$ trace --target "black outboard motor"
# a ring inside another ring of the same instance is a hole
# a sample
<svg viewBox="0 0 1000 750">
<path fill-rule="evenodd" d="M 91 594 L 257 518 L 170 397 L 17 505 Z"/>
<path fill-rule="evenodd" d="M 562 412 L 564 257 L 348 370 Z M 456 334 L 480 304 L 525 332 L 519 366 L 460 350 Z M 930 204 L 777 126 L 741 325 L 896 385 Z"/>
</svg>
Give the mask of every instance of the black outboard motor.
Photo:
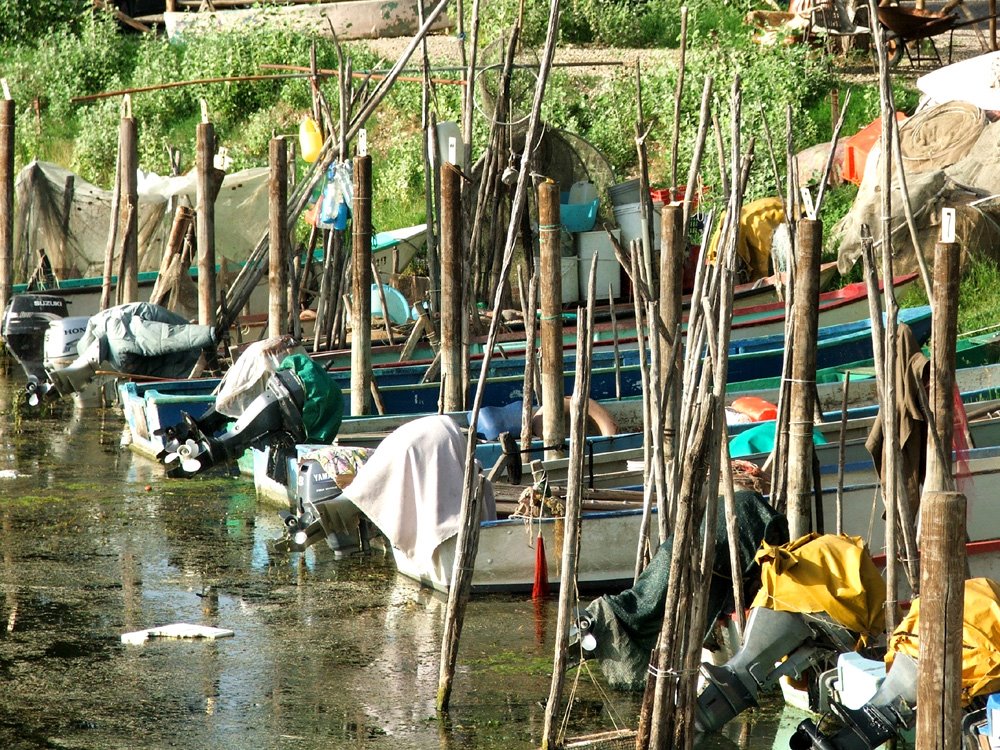
<svg viewBox="0 0 1000 750">
<path fill-rule="evenodd" d="M 851 709 L 837 702 L 830 703 L 833 712 L 845 726 L 834 734 L 828 735 L 821 731 L 812 719 L 803 720 L 789 742 L 791 750 L 873 750 L 914 725 L 917 693 L 917 662 L 905 653 L 896 653 L 892 668 L 871 700 L 859 709 Z"/>
<path fill-rule="evenodd" d="M 68 304 L 64 298 L 56 295 L 30 294 L 19 294 L 12 297 L 4 313 L 0 334 L 6 343 L 7 348 L 25 371 L 30 383 L 44 384 L 48 379 L 44 366 L 44 345 L 45 335 L 50 323 L 68 316 Z"/>
<path fill-rule="evenodd" d="M 216 437 L 202 432 L 196 421 L 185 415 L 186 428 L 177 429 L 176 436 L 167 446 L 168 453 L 163 461 L 169 466 L 168 475 L 172 477 L 190 477 L 213 466 L 234 461 L 250 446 L 261 446 L 267 443 L 291 447 L 306 440 L 306 432 L 302 417 L 306 396 L 302 382 L 294 370 L 279 370 L 269 379 L 266 391 L 255 399 L 228 432 Z"/>
</svg>

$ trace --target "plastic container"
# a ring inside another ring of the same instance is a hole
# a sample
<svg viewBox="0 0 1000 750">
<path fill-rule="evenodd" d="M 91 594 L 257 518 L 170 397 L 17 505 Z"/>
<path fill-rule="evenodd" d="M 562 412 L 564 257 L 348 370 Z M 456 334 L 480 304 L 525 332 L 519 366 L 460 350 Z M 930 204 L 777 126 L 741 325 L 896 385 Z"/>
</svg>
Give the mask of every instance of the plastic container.
<svg viewBox="0 0 1000 750">
<path fill-rule="evenodd" d="M 614 206 L 626 205 L 639 202 L 640 196 L 640 180 L 636 178 L 613 186 L 608 189 L 609 196 L 611 201 Z"/>
<path fill-rule="evenodd" d="M 437 122 L 437 131 L 439 163 L 452 163 L 460 168 L 464 168 L 464 145 L 461 130 L 458 124 L 452 121 Z M 451 137 L 455 139 L 455 147 L 454 158 L 452 158 L 450 141 Z"/>
<path fill-rule="evenodd" d="M 579 259 L 575 256 L 566 256 L 561 258 L 561 296 L 563 305 L 577 302 L 580 298 L 578 288 L 578 271 Z M 534 261 L 536 269 L 540 268 L 540 260 L 539 256 L 535 256 Z"/>
<path fill-rule="evenodd" d="M 761 398 L 754 396 L 743 396 L 734 400 L 730 408 L 749 417 L 754 422 L 759 422 L 773 420 L 777 418 L 777 406 Z"/>
<path fill-rule="evenodd" d="M 393 287 L 383 284 L 382 289 L 385 295 L 389 318 L 393 324 L 402 325 L 410 319 L 410 306 L 404 295 Z M 379 284 L 374 282 L 371 286 L 371 316 L 383 317 L 381 298 L 379 294 Z"/>
<path fill-rule="evenodd" d="M 592 230 L 596 222 L 599 200 L 596 196 L 590 201 L 577 203 L 570 200 L 571 192 L 561 192 L 560 219 L 563 226 L 568 232 L 586 232 Z"/>
<path fill-rule="evenodd" d="M 578 181 L 571 186 L 569 193 L 568 203 L 575 204 L 591 203 L 598 198 L 596 187 L 589 181 Z"/>
<path fill-rule="evenodd" d="M 590 269 L 593 257 L 597 255 L 596 297 L 603 301 L 608 293 L 609 287 L 613 298 L 621 297 L 621 267 L 615 256 L 613 248 L 606 232 L 602 230 L 577 234 L 577 243 L 579 250 L 578 290 L 579 299 L 587 299 Z M 620 234 L 619 230 L 611 230 L 617 239 Z"/>
<path fill-rule="evenodd" d="M 620 239 L 624 248 L 628 248 L 632 240 L 640 238 L 641 228 L 640 204 L 637 200 L 635 203 L 615 207 L 614 212 L 616 220 L 621 230 Z M 653 224 L 654 246 L 659 247 L 661 231 L 661 217 L 662 205 L 654 202 L 651 220 Z"/>
<path fill-rule="evenodd" d="M 299 135 L 300 153 L 304 161 L 308 163 L 312 163 L 316 161 L 322 149 L 322 137 L 317 123 L 310 116 L 304 116 L 300 124 Z"/>
<path fill-rule="evenodd" d="M 859 186 L 864 175 L 867 156 L 881 135 L 881 118 L 876 118 L 867 126 L 857 133 L 846 140 L 845 145 L 842 178 Z M 898 122 L 906 121 L 907 117 L 903 112 L 896 112 L 896 118 Z"/>
</svg>

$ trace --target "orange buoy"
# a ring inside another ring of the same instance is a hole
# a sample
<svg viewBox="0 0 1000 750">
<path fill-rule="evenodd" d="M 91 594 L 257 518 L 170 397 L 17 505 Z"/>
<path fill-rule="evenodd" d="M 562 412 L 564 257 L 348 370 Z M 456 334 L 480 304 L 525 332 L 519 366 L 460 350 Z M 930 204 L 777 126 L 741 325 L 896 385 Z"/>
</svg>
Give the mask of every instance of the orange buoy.
<svg viewBox="0 0 1000 750">
<path fill-rule="evenodd" d="M 753 422 L 767 421 L 776 419 L 777 415 L 777 406 L 761 398 L 754 396 L 743 396 L 734 400 L 730 407 L 734 410 L 749 417 Z"/>
</svg>

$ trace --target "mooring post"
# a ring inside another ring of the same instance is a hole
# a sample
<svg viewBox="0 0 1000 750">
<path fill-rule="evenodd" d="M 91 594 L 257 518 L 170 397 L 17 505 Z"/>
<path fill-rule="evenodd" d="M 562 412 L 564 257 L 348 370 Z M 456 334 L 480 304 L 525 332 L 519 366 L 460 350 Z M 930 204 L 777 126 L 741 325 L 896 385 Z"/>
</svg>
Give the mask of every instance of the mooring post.
<svg viewBox="0 0 1000 750">
<path fill-rule="evenodd" d="M 675 369 L 676 360 L 666 356 L 670 349 L 670 343 L 666 341 L 665 335 L 673 335 L 682 321 L 683 268 L 686 257 L 686 233 L 683 224 L 683 207 L 679 205 L 664 205 L 662 209 L 661 226 L 659 309 L 663 327 L 661 333 L 664 337 L 661 343 L 660 382 L 665 389 L 665 402 L 666 426 L 663 443 L 664 460 L 668 467 L 675 457 L 674 441 L 679 427 L 681 381 Z M 679 354 L 679 347 L 674 350 Z"/>
<path fill-rule="evenodd" d="M 961 732 L 962 713 L 961 702 L 963 632 L 966 554 L 965 542 L 966 498 L 961 493 L 930 491 L 924 493 L 921 511 L 921 560 L 919 609 L 919 654 L 917 670 L 917 699 L 916 746 L 922 750 L 958 750 L 962 747 Z"/>
<path fill-rule="evenodd" d="M 120 158 L 122 202 L 120 208 L 120 218 L 122 235 L 120 273 L 117 282 L 117 301 L 122 304 L 138 301 L 138 154 L 137 131 L 135 118 L 126 115 L 120 121 Z"/>
<path fill-rule="evenodd" d="M 287 260 L 289 237 L 287 225 L 287 180 L 288 176 L 286 140 L 282 137 L 274 137 L 269 144 L 269 297 L 268 336 L 275 337 L 282 335 L 287 330 L 288 274 L 288 264 Z"/>
<path fill-rule="evenodd" d="M 214 128 L 210 122 L 202 122 L 197 125 L 196 164 L 197 228 L 196 232 L 198 252 L 198 323 L 204 325 L 211 325 L 215 323 L 216 302 L 217 298 L 216 285 L 215 217 L 214 207 L 217 192 L 213 188 L 215 143 Z"/>
<path fill-rule="evenodd" d="M 372 188 L 371 155 L 355 156 L 353 168 L 353 189 L 352 249 L 351 352 L 351 416 L 359 416 L 369 413 L 369 400 L 372 379 L 371 358 L 371 261 L 372 211 L 371 192 Z"/>
<path fill-rule="evenodd" d="M 0 313 L 6 308 L 12 294 L 13 274 L 13 233 L 14 211 L 14 145 L 16 112 L 14 100 L 6 96 L 0 102 Z"/>
<path fill-rule="evenodd" d="M 955 243 L 939 242 L 936 247 L 934 264 L 933 309 L 931 350 L 930 406 L 938 441 L 930 440 L 927 447 L 927 469 L 923 491 L 952 490 L 952 455 L 955 381 L 957 324 L 960 272 L 960 246 Z"/>
<path fill-rule="evenodd" d="M 803 219 L 798 222 L 797 235 L 797 255 L 793 311 L 794 321 L 794 336 L 792 344 L 789 433 L 787 512 L 791 539 L 796 539 L 810 532 L 812 524 L 812 496 L 813 416 L 815 400 L 816 346 L 818 326 L 819 274 L 822 239 L 822 224 L 817 220 Z"/>
<path fill-rule="evenodd" d="M 462 225 L 461 210 L 461 174 L 455 165 L 446 162 L 440 166 L 441 198 L 440 250 L 441 280 L 440 315 L 441 319 L 441 365 L 442 377 L 446 377 L 443 396 L 444 411 L 449 412 L 464 410 L 462 341 L 463 295 Z"/>
<path fill-rule="evenodd" d="M 590 364 L 593 345 L 591 334 L 596 293 L 596 258 L 591 263 L 588 286 L 587 307 L 579 310 L 577 325 L 577 349 L 578 365 L 575 372 L 573 395 L 571 401 L 570 449 L 565 506 L 563 546 L 561 555 L 560 588 L 557 615 L 557 626 L 552 679 L 544 716 L 542 749 L 551 750 L 561 746 L 561 700 L 567 669 L 569 632 L 572 624 L 577 585 L 579 543 L 582 523 L 581 509 L 588 410 L 591 373 Z M 559 189 L 555 186 L 555 193 L 558 207 Z M 558 413 L 562 420 L 562 407 Z"/>
<path fill-rule="evenodd" d="M 560 191 L 557 182 L 545 181 L 538 186 L 537 193 L 539 224 L 540 261 L 539 265 L 541 357 L 541 401 L 543 408 L 542 431 L 546 459 L 563 456 L 561 447 L 566 437 L 564 414 L 564 376 L 562 308 Z"/>
</svg>

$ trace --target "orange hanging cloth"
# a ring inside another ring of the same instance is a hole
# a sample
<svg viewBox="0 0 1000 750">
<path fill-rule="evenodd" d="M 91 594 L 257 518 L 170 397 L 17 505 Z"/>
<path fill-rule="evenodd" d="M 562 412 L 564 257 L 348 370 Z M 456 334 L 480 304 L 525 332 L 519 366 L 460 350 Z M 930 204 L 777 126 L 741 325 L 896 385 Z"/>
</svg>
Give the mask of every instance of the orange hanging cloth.
<svg viewBox="0 0 1000 750">
<path fill-rule="evenodd" d="M 537 537 L 534 577 L 532 592 L 532 599 L 538 600 L 546 598 L 549 593 L 549 587 L 546 558 L 545 554 L 543 538 L 540 532 Z"/>
</svg>

